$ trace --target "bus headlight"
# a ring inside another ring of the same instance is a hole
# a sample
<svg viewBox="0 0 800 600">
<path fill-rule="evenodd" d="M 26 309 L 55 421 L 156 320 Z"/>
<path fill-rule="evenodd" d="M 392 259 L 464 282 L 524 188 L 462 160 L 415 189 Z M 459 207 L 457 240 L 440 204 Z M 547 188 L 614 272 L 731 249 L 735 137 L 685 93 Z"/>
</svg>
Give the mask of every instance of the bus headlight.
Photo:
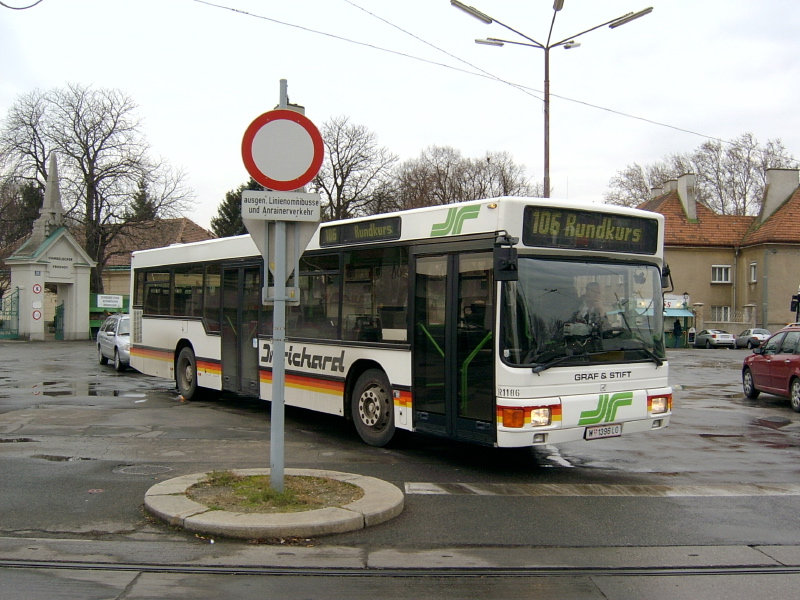
<svg viewBox="0 0 800 600">
<path fill-rule="evenodd" d="M 649 412 L 652 414 L 660 414 L 668 412 L 671 408 L 672 398 L 671 394 L 665 394 L 667 395 L 651 396 L 648 397 L 648 402 Z"/>
<path fill-rule="evenodd" d="M 551 410 L 549 407 L 531 408 L 531 426 L 536 427 L 550 425 L 551 423 Z"/>
<path fill-rule="evenodd" d="M 551 411 L 550 407 L 525 408 L 521 407 L 501 407 L 502 426 L 510 428 L 521 428 L 526 426 L 526 421 L 529 417 L 530 426 L 537 427 L 550 425 L 552 420 Z"/>
</svg>

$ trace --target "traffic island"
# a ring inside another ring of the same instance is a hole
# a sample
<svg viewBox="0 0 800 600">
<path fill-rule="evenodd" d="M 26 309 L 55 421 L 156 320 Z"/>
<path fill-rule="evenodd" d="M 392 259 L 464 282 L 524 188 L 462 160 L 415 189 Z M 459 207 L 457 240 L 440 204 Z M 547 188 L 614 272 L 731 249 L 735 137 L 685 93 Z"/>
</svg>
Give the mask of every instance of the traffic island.
<svg viewBox="0 0 800 600">
<path fill-rule="evenodd" d="M 145 507 L 152 515 L 169 524 L 194 533 L 244 539 L 262 539 L 296 537 L 308 538 L 354 531 L 388 521 L 401 513 L 404 505 L 404 497 L 402 491 L 392 484 L 375 478 L 342 472 L 307 469 L 285 469 L 285 475 L 330 478 L 357 486 L 363 490 L 363 495 L 360 499 L 345 505 L 314 510 L 280 513 L 246 513 L 214 510 L 189 498 L 186 493 L 188 489 L 206 479 L 210 473 L 191 474 L 163 481 L 151 487 L 145 494 Z M 231 472 L 240 476 L 269 475 L 271 469 L 236 469 Z"/>
</svg>

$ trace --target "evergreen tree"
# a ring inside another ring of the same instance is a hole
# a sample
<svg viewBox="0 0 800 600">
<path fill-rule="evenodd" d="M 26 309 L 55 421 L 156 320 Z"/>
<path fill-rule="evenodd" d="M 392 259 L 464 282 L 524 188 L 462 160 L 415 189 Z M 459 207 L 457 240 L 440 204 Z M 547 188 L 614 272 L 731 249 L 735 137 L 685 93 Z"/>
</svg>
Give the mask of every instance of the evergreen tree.
<svg viewBox="0 0 800 600">
<path fill-rule="evenodd" d="M 34 221 L 38 218 L 44 197 L 44 189 L 36 182 L 28 182 L 21 185 L 17 185 L 9 179 L 0 190 L 0 248 L 19 240 L 31 232 Z"/>
<path fill-rule="evenodd" d="M 158 212 L 156 204 L 150 196 L 148 192 L 148 183 L 143 179 L 137 183 L 138 190 L 132 197 L 131 203 L 126 209 L 126 221 L 135 221 L 139 222 L 146 221 L 151 221 L 158 218 Z"/>
<path fill-rule="evenodd" d="M 248 182 L 240 185 L 237 189 L 233 190 L 227 192 L 223 201 L 218 207 L 218 211 L 217 216 L 213 217 L 210 222 L 212 232 L 218 237 L 228 237 L 248 233 L 241 218 L 241 200 L 242 192 L 246 190 L 263 190 L 264 188 L 253 179 L 251 177 Z"/>
</svg>

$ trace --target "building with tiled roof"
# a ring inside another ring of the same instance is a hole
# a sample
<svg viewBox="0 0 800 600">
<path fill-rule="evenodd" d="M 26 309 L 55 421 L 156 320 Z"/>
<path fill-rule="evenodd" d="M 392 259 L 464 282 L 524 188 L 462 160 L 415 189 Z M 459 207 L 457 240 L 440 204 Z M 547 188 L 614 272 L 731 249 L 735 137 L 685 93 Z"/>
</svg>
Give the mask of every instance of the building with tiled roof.
<svg viewBox="0 0 800 600">
<path fill-rule="evenodd" d="M 108 295 L 128 296 L 130 292 L 130 272 L 132 252 L 177 244 L 209 240 L 215 237 L 212 233 L 187 218 L 175 218 L 132 223 L 124 227 L 114 239 L 107 250 L 107 261 L 102 267 L 102 274 L 104 293 Z M 24 254 L 27 247 L 37 248 L 43 237 L 35 228 L 32 233 L 5 248 L 0 248 L 0 299 L 10 282 L 10 272 L 5 261 L 17 255 Z M 43 320 L 51 323 L 54 318 L 56 304 L 61 301 L 59 293 L 55 292 L 56 285 L 45 285 L 42 301 Z M 76 240 L 84 239 L 79 228 L 69 237 Z M 93 328 L 96 323 L 92 321 Z"/>
<path fill-rule="evenodd" d="M 103 272 L 104 291 L 108 294 L 129 294 L 131 257 L 132 252 L 177 244 L 197 242 L 216 238 L 212 233 L 187 218 L 177 218 L 175 219 L 164 219 L 134 224 L 123 229 L 108 248 L 108 257 Z"/>
<path fill-rule="evenodd" d="M 676 294 L 688 293 L 690 304 L 695 314 L 694 326 L 699 329 L 714 327 L 737 333 L 751 327 L 764 327 L 773 331 L 794 320 L 796 315 L 790 311 L 791 296 L 797 294 L 800 281 L 800 226 L 800 177 L 797 169 L 769 169 L 767 173 L 767 183 L 762 211 L 758 216 L 718 215 L 695 200 L 695 175 L 687 174 L 653 191 L 653 197 L 638 207 L 665 215 L 665 258 L 670 266 Z"/>
</svg>

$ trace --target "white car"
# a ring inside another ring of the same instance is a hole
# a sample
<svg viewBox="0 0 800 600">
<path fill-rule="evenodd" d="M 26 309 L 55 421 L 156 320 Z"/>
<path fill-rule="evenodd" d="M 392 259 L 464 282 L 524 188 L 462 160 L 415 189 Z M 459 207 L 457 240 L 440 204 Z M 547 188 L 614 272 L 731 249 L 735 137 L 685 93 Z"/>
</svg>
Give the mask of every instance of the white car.
<svg viewBox="0 0 800 600">
<path fill-rule="evenodd" d="M 97 343 L 99 364 L 106 365 L 111 359 L 117 371 L 123 371 L 128 367 L 130 360 L 130 319 L 128 314 L 113 314 L 106 319 L 100 328 L 97 335 Z"/>
<path fill-rule="evenodd" d="M 715 329 L 707 329 L 696 334 L 694 344 L 695 348 L 718 348 L 722 347 L 735 348 L 736 339 L 734 335 L 726 331 Z"/>
<path fill-rule="evenodd" d="M 747 347 L 749 350 L 757 347 L 772 335 L 768 329 L 755 328 L 753 329 L 748 329 L 741 332 L 736 338 L 736 348 L 742 348 Z"/>
</svg>

